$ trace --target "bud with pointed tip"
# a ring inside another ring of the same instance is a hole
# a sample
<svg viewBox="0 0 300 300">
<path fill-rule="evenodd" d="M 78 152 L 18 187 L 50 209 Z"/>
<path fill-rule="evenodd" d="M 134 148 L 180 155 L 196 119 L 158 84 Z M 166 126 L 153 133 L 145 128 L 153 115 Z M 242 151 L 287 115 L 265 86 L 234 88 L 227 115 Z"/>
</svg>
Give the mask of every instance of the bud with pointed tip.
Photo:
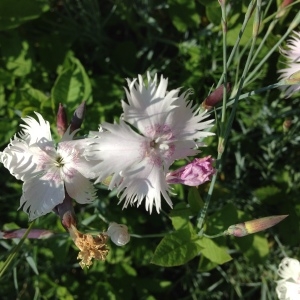
<svg viewBox="0 0 300 300">
<path fill-rule="evenodd" d="M 53 234 L 53 232 L 49 230 L 41 229 L 31 229 L 28 234 L 27 237 L 27 238 L 32 239 L 45 239 L 51 237 Z M 7 239 L 18 238 L 22 238 L 26 232 L 28 230 L 26 229 L 15 229 L 17 230 L 0 231 L 0 238 Z"/>
<path fill-rule="evenodd" d="M 79 129 L 81 126 L 84 118 L 86 106 L 86 104 L 84 100 L 78 107 L 75 111 L 72 118 L 70 126 L 70 132 L 74 132 L 72 131 Z"/>
<path fill-rule="evenodd" d="M 271 216 L 245 222 L 233 225 L 232 225 L 223 233 L 226 235 L 232 235 L 237 237 L 241 237 L 258 232 L 262 231 L 275 225 L 280 222 L 288 216 L 289 215 L 281 215 L 277 216 Z"/>
<path fill-rule="evenodd" d="M 64 107 L 60 102 L 57 114 L 57 119 L 56 123 L 58 134 L 62 137 L 66 131 L 68 127 L 68 124 L 66 111 Z"/>
</svg>

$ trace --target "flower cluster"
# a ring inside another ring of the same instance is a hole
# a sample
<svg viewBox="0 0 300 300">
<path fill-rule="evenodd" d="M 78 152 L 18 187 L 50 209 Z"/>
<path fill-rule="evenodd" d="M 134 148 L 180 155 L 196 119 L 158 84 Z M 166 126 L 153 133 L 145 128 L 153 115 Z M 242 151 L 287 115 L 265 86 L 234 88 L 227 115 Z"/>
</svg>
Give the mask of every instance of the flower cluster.
<svg viewBox="0 0 300 300">
<path fill-rule="evenodd" d="M 277 271 L 279 275 L 282 279 L 278 280 L 276 290 L 277 295 L 280 300 L 296 300 L 300 299 L 300 262 L 296 259 L 285 257 L 281 262 Z"/>
<path fill-rule="evenodd" d="M 126 90 L 127 100 L 122 102 L 124 112 L 119 124 L 102 123 L 99 132 L 94 132 L 93 137 L 73 140 L 74 135 L 77 131 L 72 126 L 66 129 L 65 114 L 59 114 L 58 121 L 58 129 L 62 136 L 61 140 L 56 146 L 52 140 L 49 124 L 39 113 L 35 113 L 38 120 L 31 117 L 23 118 L 22 130 L 10 143 L 0 155 L 0 160 L 9 171 L 18 179 L 24 181 L 20 207 L 28 213 L 30 221 L 54 210 L 58 211 L 57 206 L 62 204 L 65 198 L 69 196 L 81 204 L 88 203 L 95 199 L 95 188 L 89 180 L 96 178 L 96 183 L 104 181 L 107 177 L 111 176 L 109 189 L 116 188 L 121 195 L 120 201 L 124 200 L 124 207 L 135 204 L 140 205 L 145 198 L 146 209 L 151 213 L 154 206 L 159 214 L 161 207 L 161 196 L 172 208 L 172 202 L 169 195 L 170 184 L 181 183 L 188 185 L 199 185 L 210 179 L 214 171 L 211 157 L 199 159 L 176 171 L 170 172 L 170 167 L 176 159 L 184 159 L 199 153 L 198 147 L 203 146 L 202 139 L 214 134 L 208 130 L 212 125 L 213 120 L 205 120 L 209 116 L 207 112 L 193 106 L 191 101 L 188 101 L 189 91 L 180 94 L 180 89 L 167 91 L 168 80 L 162 76 L 159 81 L 156 74 L 152 79 L 148 72 L 148 81 L 145 85 L 141 76 L 133 80 L 127 80 L 128 86 Z M 81 105 L 79 114 L 83 114 Z"/>
</svg>

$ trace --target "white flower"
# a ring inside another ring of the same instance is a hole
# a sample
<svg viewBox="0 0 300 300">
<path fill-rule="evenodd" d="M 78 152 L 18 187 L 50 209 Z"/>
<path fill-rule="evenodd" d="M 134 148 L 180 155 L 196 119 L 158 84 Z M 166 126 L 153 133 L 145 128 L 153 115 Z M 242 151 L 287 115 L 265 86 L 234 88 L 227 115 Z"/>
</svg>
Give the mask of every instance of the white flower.
<svg viewBox="0 0 300 300">
<path fill-rule="evenodd" d="M 278 70 L 278 73 L 280 73 L 279 80 L 282 80 L 287 79 L 293 74 L 299 71 L 300 71 L 300 32 L 294 32 L 294 36 L 288 40 L 287 45 L 287 50 L 281 49 L 282 54 L 286 57 L 287 61 L 287 67 L 280 70 Z M 300 90 L 300 85 L 298 84 L 293 84 L 295 85 L 282 86 L 285 91 L 286 96 L 289 97 L 294 93 Z"/>
<path fill-rule="evenodd" d="M 110 222 L 107 232 L 104 234 L 106 234 L 111 238 L 112 242 L 116 244 L 118 246 L 123 246 L 127 244 L 130 240 L 130 235 L 129 235 L 127 226 L 122 224 L 118 224 L 114 222 L 112 222 L 111 224 Z"/>
<path fill-rule="evenodd" d="M 145 85 L 140 75 L 132 81 L 128 80 L 128 88 L 126 92 L 128 103 L 121 101 L 124 111 L 123 118 L 119 124 L 102 123 L 101 131 L 96 133 L 98 137 L 97 144 L 93 145 L 87 155 L 88 159 L 94 159 L 102 161 L 94 169 L 98 177 L 97 182 L 102 181 L 110 175 L 113 175 L 109 186 L 110 190 L 116 186 L 118 193 L 122 192 L 121 201 L 125 198 L 124 208 L 135 203 L 139 206 L 146 197 L 145 209 L 151 212 L 154 204 L 159 214 L 161 207 L 161 194 L 172 208 L 172 203 L 168 194 L 169 188 L 166 178 L 170 165 L 176 160 L 196 155 L 199 151 L 195 149 L 202 144 L 198 140 L 214 134 L 203 130 L 210 128 L 213 120 L 202 122 L 209 115 L 205 112 L 201 112 L 193 107 L 191 102 L 187 101 L 188 93 L 179 94 L 180 88 L 167 92 L 168 80 L 162 77 L 158 85 L 157 74 L 152 80 L 148 72 L 148 86 Z"/>
<path fill-rule="evenodd" d="M 277 282 L 276 292 L 280 300 L 300 300 L 300 264 L 298 260 L 286 257 L 281 262 L 278 269 L 278 274 L 282 279 Z"/>
<path fill-rule="evenodd" d="M 89 177 L 89 171 L 93 163 L 87 161 L 83 156 L 83 152 L 88 146 L 88 140 L 72 140 L 75 132 L 69 134 L 69 129 L 64 135 L 61 141 L 56 148 L 51 136 L 49 123 L 38 113 L 34 113 L 38 116 L 38 121 L 31 117 L 27 117 L 22 120 L 27 124 L 22 124 L 23 130 L 19 133 L 19 137 L 15 136 L 8 146 L 0 154 L 0 160 L 13 176 L 23 181 L 23 194 L 20 201 L 20 207 L 29 215 L 29 219 L 32 220 L 48 213 L 56 206 L 62 203 L 65 197 L 65 188 L 69 195 L 79 203 L 88 203 L 94 199 L 95 191 L 94 186 L 85 178 Z"/>
</svg>

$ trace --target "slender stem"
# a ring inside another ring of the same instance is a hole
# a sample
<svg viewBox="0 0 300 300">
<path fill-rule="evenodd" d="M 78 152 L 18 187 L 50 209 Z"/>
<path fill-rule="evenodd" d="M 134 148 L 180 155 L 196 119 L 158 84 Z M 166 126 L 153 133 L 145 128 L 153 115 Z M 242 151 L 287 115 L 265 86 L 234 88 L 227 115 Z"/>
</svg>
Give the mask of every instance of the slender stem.
<svg viewBox="0 0 300 300">
<path fill-rule="evenodd" d="M 224 236 L 224 232 L 222 232 L 220 233 L 215 235 L 211 235 L 203 234 L 203 236 L 211 239 L 216 238 L 222 236 Z"/>
<path fill-rule="evenodd" d="M 236 40 L 233 48 L 228 59 L 227 63 L 227 68 L 229 67 L 234 56 L 235 55 L 238 48 L 239 44 L 247 25 L 249 20 L 250 20 L 253 8 L 254 8 L 255 0 L 252 0 L 249 5 L 241 28 L 239 32 L 238 36 Z M 224 79 L 224 73 L 223 73 L 217 85 L 217 87 L 221 85 L 223 83 Z M 224 6 L 225 8 L 225 5 Z M 223 15 L 223 12 L 222 13 Z M 223 16 L 222 17 L 223 19 Z"/>
<path fill-rule="evenodd" d="M 218 146 L 217 170 L 220 168 L 219 167 L 220 159 L 222 155 L 223 151 L 223 127 L 225 123 L 226 109 L 227 87 L 227 26 L 226 5 L 226 1 L 224 0 L 219 2 L 221 6 L 222 16 L 223 42 L 223 71 L 222 80 L 224 80 L 223 101 L 222 109 L 221 126 L 221 132 L 219 137 Z M 204 221 L 209 205 L 210 201 L 213 191 L 217 176 L 218 172 L 216 171 L 211 181 L 210 187 L 203 207 L 199 213 L 197 226 L 199 230 L 198 234 L 200 235 L 201 231 Z"/>
<path fill-rule="evenodd" d="M 130 234 L 131 237 L 140 238 L 150 238 L 163 237 L 167 234 L 168 234 L 173 232 L 169 232 L 167 233 L 151 234 L 146 235 Z"/>
<path fill-rule="evenodd" d="M 299 11 L 290 25 L 288 29 L 281 38 L 272 48 L 262 59 L 258 64 L 254 70 L 249 74 L 245 80 L 245 84 L 249 82 L 253 76 L 255 76 L 258 74 L 262 67 L 272 54 L 275 50 L 277 50 L 282 41 L 286 39 L 286 38 L 295 27 L 299 24 L 300 20 L 300 11 Z"/>
<path fill-rule="evenodd" d="M 24 235 L 17 245 L 12 249 L 10 254 L 8 256 L 1 269 L 0 270 L 0 279 L 2 276 L 5 272 L 8 267 L 12 262 L 19 250 L 23 244 L 26 238 L 34 224 L 34 220 L 29 226 Z"/>
</svg>

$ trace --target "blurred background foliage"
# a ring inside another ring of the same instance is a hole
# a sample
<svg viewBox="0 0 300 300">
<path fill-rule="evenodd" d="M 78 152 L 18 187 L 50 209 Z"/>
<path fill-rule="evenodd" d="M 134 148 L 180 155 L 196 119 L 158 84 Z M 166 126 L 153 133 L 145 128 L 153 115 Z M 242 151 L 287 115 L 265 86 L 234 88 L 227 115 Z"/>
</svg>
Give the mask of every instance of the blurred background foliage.
<svg viewBox="0 0 300 300">
<path fill-rule="evenodd" d="M 205 228 L 208 234 L 215 234 L 238 222 L 270 215 L 290 214 L 285 221 L 268 231 L 241 238 L 222 237 L 212 241 L 234 258 L 223 265 L 205 252 L 181 266 L 167 267 L 151 264 L 154 252 L 161 238 L 134 238 L 122 249 L 112 244 L 107 262 L 95 262 L 90 269 L 81 270 L 76 258 L 78 252 L 55 215 L 49 214 L 37 220 L 34 227 L 54 230 L 58 234 L 47 240 L 27 240 L 1 280 L 0 299 L 238 299 L 275 299 L 275 270 L 284 254 L 299 258 L 300 218 L 299 190 L 300 184 L 299 133 L 299 93 L 286 100 L 280 90 L 271 90 L 260 95 L 252 96 L 240 101 L 230 137 L 223 160 L 223 167 L 214 191 Z M 89 130 L 96 130 L 101 122 L 118 120 L 122 111 L 120 101 L 124 96 L 125 78 L 133 78 L 148 71 L 160 73 L 169 78 L 169 89 L 181 87 L 194 89 L 193 101 L 200 104 L 218 82 L 223 72 L 221 10 L 218 1 L 204 0 L 110 0 L 0 0 L 0 145 L 2 150 L 19 128 L 20 118 L 38 111 L 49 121 L 56 136 L 55 121 L 58 104 L 63 102 L 71 118 L 76 107 L 84 100 L 87 104 L 86 119 L 80 134 L 87 134 Z M 131 233 L 141 235 L 166 233 L 177 227 L 176 210 L 189 207 L 193 210 L 193 197 L 206 196 L 208 184 L 196 190 L 175 186 L 174 211 L 163 202 L 163 213 L 149 215 L 142 206 L 123 209 L 114 193 L 99 185 L 98 200 L 87 206 L 75 206 L 80 231 L 106 231 L 107 225 L 102 218 L 127 225 Z M 16 180 L 1 165 L 1 229 L 27 228 L 28 217 L 22 210 L 18 210 L 23 184 Z M 247 84 L 243 93 L 277 82 L 277 68 L 283 66 L 284 60 L 277 50 Z M 291 20 L 299 10 L 299 0 L 282 15 L 253 63 L 252 70 L 287 30 Z M 249 0 L 228 1 L 228 50 L 232 49 L 242 24 Z M 245 64 L 252 28 L 251 20 L 246 29 L 237 53 L 228 69 L 228 79 L 234 84 L 238 81 Z M 257 43 L 259 44 L 282 1 L 262 1 L 265 13 Z M 16 242 L 12 240 L 0 240 L 0 256 L 2 263 Z M 209 138 L 202 154 L 217 157 L 217 138 Z"/>
</svg>

